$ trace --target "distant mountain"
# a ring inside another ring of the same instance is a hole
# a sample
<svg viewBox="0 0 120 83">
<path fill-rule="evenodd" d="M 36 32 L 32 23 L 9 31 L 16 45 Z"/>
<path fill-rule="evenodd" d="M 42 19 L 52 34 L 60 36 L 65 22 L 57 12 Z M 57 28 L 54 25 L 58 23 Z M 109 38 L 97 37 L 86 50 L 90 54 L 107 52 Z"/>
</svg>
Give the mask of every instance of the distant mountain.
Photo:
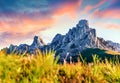
<svg viewBox="0 0 120 83">
<path fill-rule="evenodd" d="M 8 55 L 9 54 L 12 52 L 20 54 L 25 53 L 35 54 L 37 49 L 38 50 L 39 50 L 45 46 L 43 45 L 45 45 L 43 41 L 40 37 L 36 36 L 35 36 L 32 44 L 31 45 L 23 44 L 18 45 L 20 46 L 13 45 L 11 44 L 7 51 Z"/>
<path fill-rule="evenodd" d="M 78 24 L 74 27 L 67 32 L 69 33 L 66 33 L 66 35 L 57 34 L 53 39 L 51 43 L 49 45 L 45 45 L 41 38 L 40 38 L 37 36 L 34 37 L 34 41 L 33 42 L 30 46 L 25 44 L 22 44 L 18 46 L 10 45 L 10 47 L 8 49 L 8 53 L 11 53 L 13 51 L 19 53 L 27 52 L 28 53 L 35 54 L 36 50 L 38 49 L 42 51 L 45 51 L 47 49 L 52 49 L 56 51 L 56 56 L 60 55 L 60 60 L 59 58 L 60 63 L 61 61 L 62 63 L 65 58 L 68 62 L 70 59 L 70 57 L 73 57 L 77 59 L 77 58 L 82 51 L 89 48 L 94 48 L 92 49 L 98 48 L 106 50 L 114 50 L 114 51 L 118 49 L 117 45 L 114 44 L 114 45 L 108 41 L 106 41 L 102 38 L 97 37 L 96 34 L 96 30 L 89 27 L 89 24 L 87 20 L 80 20 Z"/>
<path fill-rule="evenodd" d="M 110 45 L 116 47 L 119 52 L 120 52 L 120 44 L 118 43 L 113 42 L 109 40 L 110 41 L 107 41 Z"/>
</svg>

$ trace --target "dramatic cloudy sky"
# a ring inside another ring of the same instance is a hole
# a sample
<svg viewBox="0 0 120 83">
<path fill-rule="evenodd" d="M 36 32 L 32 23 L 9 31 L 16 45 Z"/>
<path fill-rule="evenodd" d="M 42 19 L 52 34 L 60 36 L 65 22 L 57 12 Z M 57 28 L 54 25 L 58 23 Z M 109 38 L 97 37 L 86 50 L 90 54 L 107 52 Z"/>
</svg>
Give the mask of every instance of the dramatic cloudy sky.
<svg viewBox="0 0 120 83">
<path fill-rule="evenodd" d="M 95 28 L 97 31 L 97 35 L 106 39 L 107 40 L 111 40 L 120 43 L 120 0 L 0 0 L 0 48 L 2 48 L 11 45 L 9 44 L 14 44 L 19 45 L 20 43 L 24 43 L 31 44 L 34 35 L 37 35 L 41 37 L 47 43 L 51 41 L 51 40 L 55 35 L 57 33 L 65 34 L 68 30 L 76 25 L 80 19 L 85 19 L 89 20 L 89 23 L 90 27 Z"/>
</svg>

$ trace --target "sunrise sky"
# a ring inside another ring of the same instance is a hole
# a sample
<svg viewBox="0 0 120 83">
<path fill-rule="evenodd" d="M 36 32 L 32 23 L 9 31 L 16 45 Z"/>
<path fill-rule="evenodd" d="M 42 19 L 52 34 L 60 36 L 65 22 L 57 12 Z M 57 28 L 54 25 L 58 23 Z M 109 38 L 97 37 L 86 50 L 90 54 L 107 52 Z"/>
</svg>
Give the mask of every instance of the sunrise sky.
<svg viewBox="0 0 120 83">
<path fill-rule="evenodd" d="M 95 28 L 97 31 L 97 35 L 100 37 L 102 37 L 107 40 L 112 40 L 112 41 L 120 43 L 120 0 L 0 0 L 0 48 L 2 48 L 10 45 L 11 44 L 20 45 L 18 44 L 24 43 L 31 44 L 32 40 L 33 42 L 33 37 L 36 35 L 40 36 L 43 40 L 44 41 L 47 43 L 51 42 L 52 38 L 58 33 L 64 34 L 68 32 L 69 29 L 73 27 L 77 24 L 79 20 L 84 19 L 90 20 L 89 21 L 89 23 L 90 27 Z"/>
</svg>

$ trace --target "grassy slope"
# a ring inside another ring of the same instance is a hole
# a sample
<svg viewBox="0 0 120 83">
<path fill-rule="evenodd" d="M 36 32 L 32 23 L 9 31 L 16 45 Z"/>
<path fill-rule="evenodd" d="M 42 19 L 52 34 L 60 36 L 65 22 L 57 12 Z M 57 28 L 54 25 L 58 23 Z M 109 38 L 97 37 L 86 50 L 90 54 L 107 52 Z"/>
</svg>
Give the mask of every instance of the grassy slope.
<svg viewBox="0 0 120 83">
<path fill-rule="evenodd" d="M 93 61 L 93 57 L 94 55 L 98 55 L 99 58 L 101 58 L 101 60 L 105 60 L 106 59 L 110 60 L 111 59 L 115 59 L 116 57 L 120 59 L 120 55 L 119 57 L 120 54 L 120 53 L 119 53 L 115 51 L 108 50 L 98 49 L 93 49 L 92 48 L 84 50 L 81 54 L 84 59 L 86 59 L 87 62 L 89 62 Z"/>
<path fill-rule="evenodd" d="M 81 83 L 79 82 L 88 83 L 113 83 L 120 82 L 120 64 L 116 62 L 117 63 L 108 62 L 107 59 L 104 63 L 99 61 L 96 56 L 94 56 L 93 61 L 93 63 L 86 64 L 84 63 L 79 62 L 75 64 L 68 64 L 58 65 L 54 60 L 54 54 L 53 52 L 49 52 L 44 54 L 42 54 L 39 52 L 37 56 L 31 57 L 28 55 L 27 57 L 19 56 L 12 54 L 10 56 L 6 56 L 4 52 L 0 52 L 0 83 Z M 101 52 L 98 54 L 103 54 L 107 51 L 101 51 L 100 50 L 98 49 L 94 49 L 94 53 L 99 52 L 99 51 Z M 93 55 L 93 52 L 89 48 L 89 52 L 88 53 L 92 52 Z"/>
</svg>

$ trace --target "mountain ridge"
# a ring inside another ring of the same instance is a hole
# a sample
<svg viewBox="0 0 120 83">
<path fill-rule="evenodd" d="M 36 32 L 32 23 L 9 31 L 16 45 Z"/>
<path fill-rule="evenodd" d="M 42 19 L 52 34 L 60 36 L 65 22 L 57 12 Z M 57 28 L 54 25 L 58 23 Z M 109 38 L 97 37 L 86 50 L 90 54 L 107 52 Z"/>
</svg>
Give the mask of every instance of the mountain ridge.
<svg viewBox="0 0 120 83">
<path fill-rule="evenodd" d="M 42 51 L 45 51 L 47 49 L 52 49 L 56 51 L 56 56 L 60 55 L 60 61 L 63 61 L 66 57 L 69 61 L 70 57 L 75 57 L 77 58 L 82 51 L 88 48 L 98 48 L 108 50 L 112 50 L 116 51 L 118 49 L 117 45 L 113 44 L 112 45 L 109 41 L 105 41 L 103 38 L 97 37 L 96 32 L 96 30 L 94 29 L 89 27 L 89 25 L 88 20 L 83 19 L 81 20 L 80 20 L 76 26 L 71 29 L 69 29 L 68 33 L 64 34 L 66 35 L 56 34 L 56 35 L 53 39 L 51 43 L 49 45 L 45 45 L 43 41 L 40 37 L 36 36 L 35 36 L 32 44 L 31 45 L 23 44 L 22 44 L 18 46 L 10 45 L 10 47 L 8 49 L 7 53 L 11 53 L 13 51 L 20 53 L 26 52 L 28 53 L 35 54 L 36 50 L 38 50 L 38 49 Z"/>
</svg>

